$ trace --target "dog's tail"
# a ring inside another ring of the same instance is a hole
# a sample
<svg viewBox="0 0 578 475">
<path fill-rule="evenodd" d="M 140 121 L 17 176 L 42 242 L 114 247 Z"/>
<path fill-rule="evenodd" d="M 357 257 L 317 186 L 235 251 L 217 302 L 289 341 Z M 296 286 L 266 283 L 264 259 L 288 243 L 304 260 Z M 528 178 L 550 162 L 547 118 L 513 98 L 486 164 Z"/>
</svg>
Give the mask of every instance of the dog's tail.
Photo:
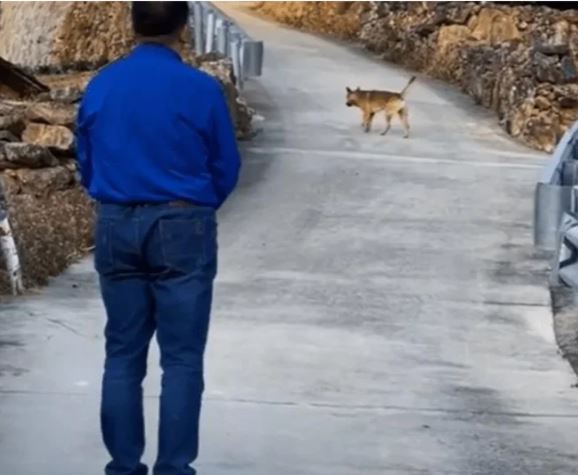
<svg viewBox="0 0 578 475">
<path fill-rule="evenodd" d="M 405 96 L 410 87 L 415 81 L 417 78 L 416 76 L 412 76 L 409 80 L 407 84 L 402 90 L 399 95 L 403 98 L 405 98 Z"/>
</svg>

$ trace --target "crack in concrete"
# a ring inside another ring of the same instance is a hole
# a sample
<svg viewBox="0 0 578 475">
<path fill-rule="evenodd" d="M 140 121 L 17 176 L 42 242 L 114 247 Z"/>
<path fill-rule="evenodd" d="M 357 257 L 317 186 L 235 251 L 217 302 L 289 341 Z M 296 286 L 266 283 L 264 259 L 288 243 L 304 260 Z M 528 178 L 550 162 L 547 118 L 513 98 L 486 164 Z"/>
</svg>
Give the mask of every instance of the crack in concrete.
<svg viewBox="0 0 578 475">
<path fill-rule="evenodd" d="M 78 336 L 88 339 L 92 339 L 92 337 L 88 335 L 82 333 L 77 330 L 69 325 L 61 321 L 56 319 L 46 318 L 47 321 L 61 327 Z"/>
<path fill-rule="evenodd" d="M 508 411 L 466 410 L 440 407 L 430 407 L 408 406 L 396 404 L 352 404 L 321 402 L 304 402 L 284 400 L 271 400 L 244 398 L 230 398 L 210 396 L 204 398 L 205 403 L 225 403 L 279 407 L 287 407 L 305 409 L 349 410 L 363 412 L 383 412 L 394 411 L 420 413 L 465 415 L 478 416 L 548 419 L 567 418 L 578 419 L 578 413 L 560 413 L 538 412 Z M 90 393 L 83 392 L 65 391 L 18 390 L 0 389 L 0 395 L 54 396 L 90 396 Z M 144 395 L 145 399 L 158 399 L 159 395 Z"/>
</svg>

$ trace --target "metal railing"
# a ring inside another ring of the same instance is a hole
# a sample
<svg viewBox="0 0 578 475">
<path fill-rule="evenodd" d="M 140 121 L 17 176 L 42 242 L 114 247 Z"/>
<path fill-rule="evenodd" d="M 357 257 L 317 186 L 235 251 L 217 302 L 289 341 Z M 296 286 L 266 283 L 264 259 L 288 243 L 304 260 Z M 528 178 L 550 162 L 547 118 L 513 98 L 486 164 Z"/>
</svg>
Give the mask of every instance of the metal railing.
<svg viewBox="0 0 578 475">
<path fill-rule="evenodd" d="M 262 72 L 264 52 L 263 42 L 254 40 L 247 35 L 238 25 L 214 4 L 210 2 L 195 1 L 190 3 L 192 12 L 191 25 L 194 32 L 195 51 L 199 55 L 210 53 L 217 53 L 230 58 L 233 66 L 233 72 L 236 78 L 238 88 L 242 89 L 244 83 L 247 78 L 261 76 Z"/>
<path fill-rule="evenodd" d="M 562 218 L 559 234 L 559 243 L 551 274 L 551 284 L 554 285 L 564 284 L 578 291 L 578 218 L 575 213 L 565 213 Z"/>
<path fill-rule="evenodd" d="M 534 245 L 543 250 L 556 251 L 559 241 L 559 230 L 562 217 L 565 212 L 570 212 L 572 205 L 572 188 L 578 184 L 578 121 L 565 134 L 554 151 L 552 158 L 545 168 L 535 190 L 534 215 Z"/>
<path fill-rule="evenodd" d="M 578 121 L 567 131 L 558 145 L 550 161 L 545 168 L 536 187 L 534 209 L 534 243 L 537 248 L 554 252 L 554 256 L 550 280 L 552 285 L 564 284 L 578 291 Z"/>
</svg>

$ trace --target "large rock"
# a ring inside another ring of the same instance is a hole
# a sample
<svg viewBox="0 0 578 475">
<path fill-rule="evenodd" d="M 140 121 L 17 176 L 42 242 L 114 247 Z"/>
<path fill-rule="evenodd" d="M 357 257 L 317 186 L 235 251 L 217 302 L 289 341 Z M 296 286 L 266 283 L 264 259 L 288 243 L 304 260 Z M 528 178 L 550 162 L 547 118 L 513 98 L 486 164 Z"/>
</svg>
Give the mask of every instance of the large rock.
<svg viewBox="0 0 578 475">
<path fill-rule="evenodd" d="M 78 103 L 81 99 L 85 89 L 89 82 L 96 72 L 94 69 L 88 71 L 74 72 L 62 74 L 56 74 L 40 75 L 39 78 L 43 83 L 50 87 L 50 93 L 43 99 L 54 102 L 71 104 Z"/>
<path fill-rule="evenodd" d="M 58 161 L 54 156 L 47 148 L 33 144 L 23 143 L 0 143 L 0 170 L 19 168 L 37 168 L 50 167 L 58 165 Z"/>
<path fill-rule="evenodd" d="M 516 12 L 512 10 L 495 8 L 482 8 L 477 17 L 470 23 L 471 33 L 474 38 L 481 41 L 487 42 L 493 45 L 498 45 L 510 41 L 520 39 L 521 35 L 518 29 L 518 22 Z"/>
<path fill-rule="evenodd" d="M 0 130 L 0 142 L 19 142 L 20 140 L 18 136 L 17 136 L 12 132 L 8 130 Z"/>
<path fill-rule="evenodd" d="M 76 119 L 76 108 L 74 105 L 60 102 L 53 101 L 51 102 L 34 102 L 27 106 L 25 110 L 25 115 L 27 120 L 40 123 L 62 126 L 69 127 L 73 127 Z"/>
<path fill-rule="evenodd" d="M 62 191 L 72 188 L 75 183 L 75 167 L 73 163 L 69 163 L 71 164 L 39 169 L 28 169 L 6 170 L 4 175 L 10 179 L 10 192 L 13 194 L 27 194 L 32 195 L 37 198 L 47 197 L 55 192 Z"/>
<path fill-rule="evenodd" d="M 63 19 L 66 15 L 67 10 L 73 2 L 1 2 L 0 7 L 0 56 L 11 62 L 29 69 L 35 69 L 45 67 L 55 66 L 56 62 L 53 52 L 54 40 L 57 36 Z"/>
<path fill-rule="evenodd" d="M 104 65 L 116 59 L 126 53 L 134 45 L 133 36 L 130 25 L 130 2 L 107 1 L 103 2 L 81 2 L 71 2 L 62 19 L 58 33 L 54 38 L 52 53 L 55 59 L 56 64 L 66 69 L 90 69 Z"/>
<path fill-rule="evenodd" d="M 5 115 L 0 115 L 0 131 L 7 131 L 16 136 L 20 136 L 23 131 L 25 127 L 25 116 L 24 111 L 17 110 L 13 110 Z"/>
<path fill-rule="evenodd" d="M 134 38 L 130 25 L 130 2 L 105 1 L 101 2 L 79 1 L 65 1 L 63 2 L 1 2 L 0 7 L 0 56 L 7 60 L 36 72 L 41 71 L 61 72 L 71 70 L 84 70 L 98 68 L 126 54 L 134 45 Z M 192 49 L 188 40 L 192 35 L 186 30 L 181 41 L 181 48 L 188 53 Z"/>
<path fill-rule="evenodd" d="M 71 152 L 74 144 L 74 134 L 69 128 L 59 125 L 53 125 L 34 123 L 28 123 L 22 135 L 22 140 L 26 143 L 48 148 L 57 152 Z"/>
<path fill-rule="evenodd" d="M 124 54 L 131 46 L 132 36 L 129 30 L 129 2 L 66 2 L 2 2 L 0 14 L 0 55 L 9 61 L 34 71 L 44 70 L 88 69 L 102 65 Z"/>
</svg>

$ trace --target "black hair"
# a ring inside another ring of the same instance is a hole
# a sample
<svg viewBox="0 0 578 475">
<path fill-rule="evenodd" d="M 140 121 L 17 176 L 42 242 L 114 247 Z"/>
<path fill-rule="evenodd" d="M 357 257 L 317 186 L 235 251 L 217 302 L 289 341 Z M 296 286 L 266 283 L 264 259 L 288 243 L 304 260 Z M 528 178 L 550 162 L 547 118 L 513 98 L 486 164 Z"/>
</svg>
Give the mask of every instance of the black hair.
<svg viewBox="0 0 578 475">
<path fill-rule="evenodd" d="M 176 33 L 186 25 L 189 14 L 188 2 L 180 1 L 134 1 L 132 4 L 132 23 L 134 31 L 138 35 L 146 37 L 152 37 L 168 35 Z"/>
</svg>

